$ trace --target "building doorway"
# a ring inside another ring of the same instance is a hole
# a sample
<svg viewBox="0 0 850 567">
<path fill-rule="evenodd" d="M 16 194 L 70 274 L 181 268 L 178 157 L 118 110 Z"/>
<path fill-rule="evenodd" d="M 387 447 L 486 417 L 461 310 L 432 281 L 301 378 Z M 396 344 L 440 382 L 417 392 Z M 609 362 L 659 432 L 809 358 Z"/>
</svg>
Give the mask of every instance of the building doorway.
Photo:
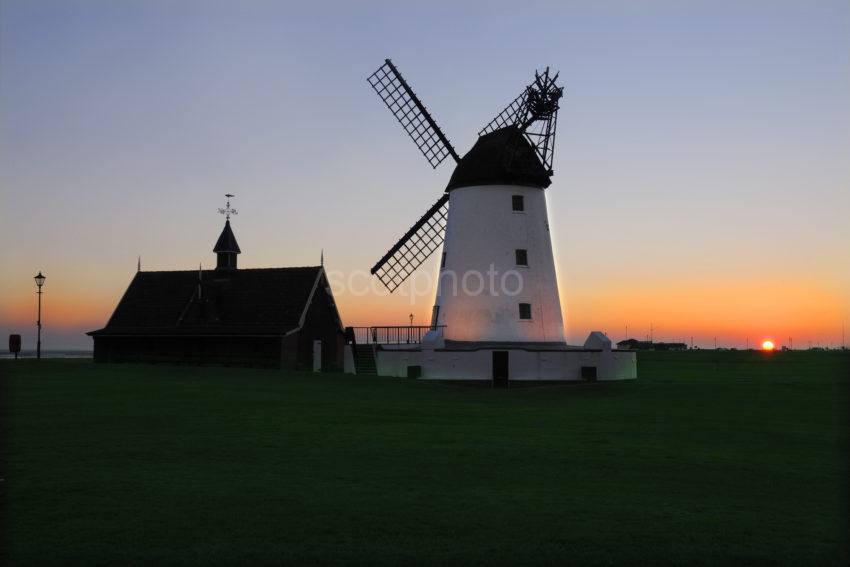
<svg viewBox="0 0 850 567">
<path fill-rule="evenodd" d="M 493 385 L 497 387 L 507 387 L 509 382 L 509 351 L 492 351 L 492 373 Z"/>
</svg>

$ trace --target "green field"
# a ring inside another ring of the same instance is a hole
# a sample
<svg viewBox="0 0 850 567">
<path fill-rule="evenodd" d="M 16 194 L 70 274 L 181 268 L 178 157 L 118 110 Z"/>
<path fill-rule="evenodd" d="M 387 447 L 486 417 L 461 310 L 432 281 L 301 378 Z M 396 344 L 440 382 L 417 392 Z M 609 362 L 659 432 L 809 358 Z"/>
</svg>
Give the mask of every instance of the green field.
<svg viewBox="0 0 850 567">
<path fill-rule="evenodd" d="M 500 389 L 399 379 L 283 373 L 269 370 L 98 364 L 77 361 L 1 362 L 3 549 L 6 565 L 182 564 L 545 565 L 847 565 L 850 394 L 848 353 L 641 353 L 638 381 Z"/>
</svg>

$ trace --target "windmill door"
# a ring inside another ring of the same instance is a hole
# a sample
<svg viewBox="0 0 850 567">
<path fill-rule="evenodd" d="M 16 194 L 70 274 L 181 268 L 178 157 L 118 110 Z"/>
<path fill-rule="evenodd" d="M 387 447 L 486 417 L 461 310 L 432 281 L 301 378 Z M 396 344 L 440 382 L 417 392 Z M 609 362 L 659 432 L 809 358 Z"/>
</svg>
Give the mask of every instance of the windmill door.
<svg viewBox="0 0 850 567">
<path fill-rule="evenodd" d="M 313 340 L 313 372 L 321 372 L 322 368 L 322 340 Z"/>
<path fill-rule="evenodd" d="M 509 351 L 492 351 L 492 377 L 494 386 L 500 386 L 505 387 L 508 385 L 509 377 Z"/>
</svg>

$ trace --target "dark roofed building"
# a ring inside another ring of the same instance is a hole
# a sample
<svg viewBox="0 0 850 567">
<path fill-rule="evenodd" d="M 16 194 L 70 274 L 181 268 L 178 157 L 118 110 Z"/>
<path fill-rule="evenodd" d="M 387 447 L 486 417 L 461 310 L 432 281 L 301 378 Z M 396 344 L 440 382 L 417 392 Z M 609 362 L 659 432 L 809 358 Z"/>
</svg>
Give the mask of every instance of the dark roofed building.
<svg viewBox="0 0 850 567">
<path fill-rule="evenodd" d="M 630 339 L 626 340 L 620 341 L 617 344 L 617 348 L 621 350 L 638 350 L 675 351 L 688 350 L 688 345 L 685 343 L 669 343 L 663 342 L 641 341 L 634 339 Z"/>
<path fill-rule="evenodd" d="M 681 351 L 688 350 L 688 346 L 686 343 L 676 342 L 662 342 L 660 343 L 654 343 L 655 350 L 662 351 Z"/>
<path fill-rule="evenodd" d="M 653 343 L 649 341 L 639 341 L 635 339 L 627 339 L 616 343 L 618 349 L 623 350 L 652 350 Z"/>
<path fill-rule="evenodd" d="M 216 270 L 137 272 L 105 327 L 89 333 L 94 339 L 94 362 L 164 362 L 278 367 L 292 369 L 313 369 L 315 341 L 321 341 L 321 369 L 326 370 L 343 370 L 344 331 L 324 269 L 320 266 L 237 270 L 236 255 L 240 252 L 228 220 L 215 248 L 218 258 Z"/>
</svg>

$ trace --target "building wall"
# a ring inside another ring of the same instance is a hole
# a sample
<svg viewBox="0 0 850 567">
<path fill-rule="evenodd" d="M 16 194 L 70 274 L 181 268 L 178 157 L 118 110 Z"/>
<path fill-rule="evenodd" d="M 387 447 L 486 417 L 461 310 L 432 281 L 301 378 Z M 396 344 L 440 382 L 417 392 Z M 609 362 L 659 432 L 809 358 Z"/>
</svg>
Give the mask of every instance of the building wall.
<svg viewBox="0 0 850 567">
<path fill-rule="evenodd" d="M 297 368 L 301 370 L 311 370 L 313 366 L 313 340 L 322 340 L 322 371 L 343 372 L 345 338 L 331 303 L 331 296 L 328 290 L 320 287 L 313 296 L 313 300 L 308 309 L 304 324 L 298 334 L 298 361 Z"/>
<path fill-rule="evenodd" d="M 94 362 L 128 362 L 249 366 L 276 367 L 280 365 L 280 337 L 94 337 Z"/>
<path fill-rule="evenodd" d="M 492 186 L 461 187 L 451 191 L 444 247 L 445 262 L 440 271 L 440 278 L 435 305 L 439 305 L 438 325 L 446 325 L 445 338 L 450 340 L 475 341 L 565 342 L 563 322 L 549 228 L 545 193 L 543 189 L 514 186 Z M 532 310 L 532 320 L 519 320 L 519 303 L 530 303 Z M 515 252 L 518 248 L 527 250 L 528 266 L 517 266 Z M 523 195 L 525 211 L 513 212 L 512 195 Z M 484 281 L 483 293 L 475 293 Z"/>
<path fill-rule="evenodd" d="M 325 289 L 317 290 L 307 311 L 304 324 L 299 331 L 286 336 L 266 337 L 161 336 L 137 337 L 94 336 L 94 362 L 157 362 L 179 364 L 201 364 L 274 367 L 295 370 L 312 370 L 313 340 L 322 340 L 322 371 L 343 371 L 344 334 L 337 320 L 331 297 Z"/>
<path fill-rule="evenodd" d="M 531 351 L 508 348 L 509 352 L 509 380 L 524 381 L 547 380 L 582 380 L 582 366 L 597 367 L 597 381 L 632 379 L 637 378 L 636 353 L 623 351 L 584 351 L 580 350 L 558 351 Z M 482 349 L 473 351 L 417 350 L 378 350 L 376 361 L 379 376 L 407 377 L 408 366 L 422 366 L 422 379 L 465 380 L 492 380 L 492 354 L 495 349 Z"/>
<path fill-rule="evenodd" d="M 299 360 L 299 334 L 292 334 L 286 336 L 281 339 L 281 357 L 280 368 L 293 370 L 298 368 Z"/>
</svg>

